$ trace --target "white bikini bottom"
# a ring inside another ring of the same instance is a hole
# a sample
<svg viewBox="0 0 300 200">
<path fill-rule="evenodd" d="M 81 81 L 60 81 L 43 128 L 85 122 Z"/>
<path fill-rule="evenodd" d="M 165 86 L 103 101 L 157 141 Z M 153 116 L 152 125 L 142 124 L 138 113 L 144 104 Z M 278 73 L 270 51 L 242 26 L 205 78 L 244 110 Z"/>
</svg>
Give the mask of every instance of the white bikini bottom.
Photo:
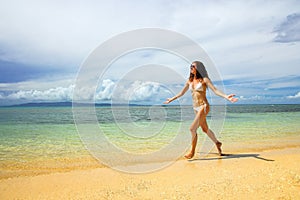
<svg viewBox="0 0 300 200">
<path fill-rule="evenodd" d="M 196 112 L 200 111 L 204 106 L 204 112 L 206 113 L 207 104 L 202 104 L 204 105 L 201 105 L 197 107 L 193 107 L 193 108 Z"/>
</svg>

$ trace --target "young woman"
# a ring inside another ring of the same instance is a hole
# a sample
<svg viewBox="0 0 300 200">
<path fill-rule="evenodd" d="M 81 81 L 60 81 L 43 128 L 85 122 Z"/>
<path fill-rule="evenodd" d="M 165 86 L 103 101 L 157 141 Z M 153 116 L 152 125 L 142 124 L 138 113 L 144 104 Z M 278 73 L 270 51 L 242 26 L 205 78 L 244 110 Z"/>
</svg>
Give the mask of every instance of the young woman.
<svg viewBox="0 0 300 200">
<path fill-rule="evenodd" d="M 190 76 L 186 83 L 181 92 L 179 92 L 176 96 L 167 99 L 164 103 L 167 104 L 182 96 L 186 93 L 189 88 L 192 93 L 193 104 L 193 108 L 195 112 L 195 117 L 190 127 L 190 131 L 192 136 L 192 147 L 190 152 L 184 158 L 190 159 L 194 156 L 197 143 L 197 130 L 199 126 L 203 129 L 201 130 L 206 133 L 211 140 L 215 143 L 218 150 L 219 155 L 222 155 L 222 149 L 221 151 L 222 142 L 218 141 L 215 135 L 212 130 L 210 130 L 208 126 L 206 121 L 206 117 L 209 112 L 210 107 L 206 97 L 206 90 L 207 86 L 217 95 L 226 99 L 234 103 L 239 99 L 234 98 L 234 94 L 227 95 L 217 89 L 210 80 L 203 64 L 198 61 L 194 61 L 190 68 Z"/>
</svg>

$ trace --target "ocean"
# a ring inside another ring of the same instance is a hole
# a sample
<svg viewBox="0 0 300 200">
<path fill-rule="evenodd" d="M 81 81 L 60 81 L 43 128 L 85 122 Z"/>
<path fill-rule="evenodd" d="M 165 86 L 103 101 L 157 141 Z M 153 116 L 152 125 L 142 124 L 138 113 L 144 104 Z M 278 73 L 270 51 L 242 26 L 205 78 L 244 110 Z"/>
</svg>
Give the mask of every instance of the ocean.
<svg viewBox="0 0 300 200">
<path fill-rule="evenodd" d="M 66 106 L 31 106 L 27 107 L 0 107 L 0 178 L 5 178 L 22 175 L 41 174 L 56 171 L 64 171 L 89 168 L 104 167 L 106 165 L 93 158 L 90 151 L 82 141 L 83 134 L 78 133 L 73 116 L 72 107 Z M 175 146 L 190 149 L 190 139 L 189 126 L 193 120 L 194 114 L 191 106 L 132 106 L 128 107 L 118 106 L 113 109 L 109 106 L 95 107 L 97 118 L 97 125 L 108 141 L 115 147 L 125 152 L 135 154 L 145 154 L 160 151 L 167 145 L 175 141 Z M 218 127 L 214 129 L 216 120 L 212 117 L 217 113 L 210 113 L 207 118 L 209 124 L 223 143 L 223 149 L 239 151 L 261 151 L 270 148 L 284 148 L 290 146 L 300 146 L 300 104 L 295 105 L 232 105 L 226 106 L 226 112 L 222 113 L 222 119 L 217 123 Z M 109 148 L 101 148 L 97 153 L 103 155 L 112 153 Z M 199 148 L 206 137 L 199 128 Z M 178 141 L 173 139 L 179 134 L 185 139 Z M 159 160 L 164 161 L 164 153 L 162 153 Z M 93 140 L 94 144 L 101 143 L 101 140 Z M 88 122 L 85 126 L 89 127 Z"/>
</svg>

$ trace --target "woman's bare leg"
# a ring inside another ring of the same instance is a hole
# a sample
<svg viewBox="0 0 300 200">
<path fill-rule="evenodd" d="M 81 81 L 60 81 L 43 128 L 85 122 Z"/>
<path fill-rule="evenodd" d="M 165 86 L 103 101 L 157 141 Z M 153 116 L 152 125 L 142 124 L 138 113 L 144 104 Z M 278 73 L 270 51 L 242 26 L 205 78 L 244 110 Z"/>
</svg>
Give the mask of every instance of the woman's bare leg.
<svg viewBox="0 0 300 200">
<path fill-rule="evenodd" d="M 221 148 L 222 144 L 216 137 L 213 131 L 210 129 L 209 128 L 207 124 L 206 117 L 205 108 L 201 109 L 197 112 L 196 113 L 194 120 L 190 127 L 190 131 L 192 136 L 192 140 L 191 145 L 192 146 L 191 150 L 189 154 L 185 155 L 185 158 L 190 159 L 194 156 L 197 144 L 197 138 L 198 140 L 197 134 L 197 130 L 199 126 L 199 124 L 202 129 L 204 133 L 205 132 L 211 140 L 215 143 L 218 150 L 219 155 L 222 155 L 222 150 Z"/>
<path fill-rule="evenodd" d="M 189 154 L 185 155 L 185 158 L 190 159 L 194 156 L 197 144 L 197 138 L 198 140 L 197 134 L 197 130 L 199 126 L 200 120 L 200 115 L 201 113 L 199 112 L 197 113 L 196 114 L 194 120 L 191 125 L 190 127 L 190 131 L 192 136 L 192 140 L 191 145 L 192 146 L 191 150 Z"/>
<path fill-rule="evenodd" d="M 200 125 L 204 133 L 205 132 L 211 140 L 215 143 L 218 150 L 219 155 L 222 155 L 222 148 L 221 150 L 222 143 L 219 141 L 217 139 L 213 131 L 210 129 L 209 128 L 206 121 L 206 116 L 204 115 L 203 114 L 200 118 Z"/>
<path fill-rule="evenodd" d="M 197 144 L 197 137 L 198 139 L 197 134 L 193 136 L 192 137 L 192 146 L 191 150 L 189 154 L 185 155 L 185 158 L 190 159 L 194 157 L 192 156 L 194 156 Z"/>
<path fill-rule="evenodd" d="M 206 133 L 212 140 L 216 145 L 218 152 L 221 157 L 222 154 L 222 148 L 221 150 L 222 143 L 216 139 L 215 135 L 211 129 L 208 129 L 207 133 Z"/>
</svg>

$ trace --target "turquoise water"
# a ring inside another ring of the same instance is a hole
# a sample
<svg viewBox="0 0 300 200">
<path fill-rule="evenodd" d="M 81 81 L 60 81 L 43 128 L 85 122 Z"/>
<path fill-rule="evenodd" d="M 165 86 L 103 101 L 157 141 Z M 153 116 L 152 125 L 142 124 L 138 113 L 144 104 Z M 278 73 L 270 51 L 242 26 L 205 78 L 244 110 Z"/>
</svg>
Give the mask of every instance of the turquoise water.
<svg viewBox="0 0 300 200">
<path fill-rule="evenodd" d="M 77 161 L 81 159 L 91 159 L 90 155 L 81 141 L 75 126 L 71 107 L 2 107 L 0 110 L 0 167 L 3 171 L 9 168 L 15 168 L 37 162 L 42 163 L 46 166 L 48 161 L 56 161 L 54 165 L 60 163 L 62 167 L 66 167 L 72 160 Z M 175 106 L 154 108 L 145 106 L 135 106 L 128 109 L 121 107 L 118 108 L 119 115 L 113 115 L 110 107 L 97 107 L 96 112 L 100 128 L 108 139 L 115 145 L 124 151 L 142 153 L 153 152 L 158 150 L 172 141 L 176 134 L 183 134 L 189 139 L 189 126 L 193 119 L 194 113 L 190 106 L 181 107 Z M 224 142 L 240 142 L 244 143 L 265 142 L 269 140 L 300 136 L 300 105 L 235 105 L 233 106 L 228 106 L 223 128 L 219 135 Z M 190 144 L 183 141 L 175 145 L 184 145 L 188 148 Z M 211 117 L 209 114 L 207 123 L 212 124 Z M 204 139 L 204 135 L 200 134 L 199 142 Z M 103 153 L 110 153 L 103 149 Z M 293 141 L 299 144 L 300 146 L 300 141 Z M 116 124 L 115 119 L 118 120 Z M 77 163 L 76 166 L 81 165 Z"/>
</svg>

